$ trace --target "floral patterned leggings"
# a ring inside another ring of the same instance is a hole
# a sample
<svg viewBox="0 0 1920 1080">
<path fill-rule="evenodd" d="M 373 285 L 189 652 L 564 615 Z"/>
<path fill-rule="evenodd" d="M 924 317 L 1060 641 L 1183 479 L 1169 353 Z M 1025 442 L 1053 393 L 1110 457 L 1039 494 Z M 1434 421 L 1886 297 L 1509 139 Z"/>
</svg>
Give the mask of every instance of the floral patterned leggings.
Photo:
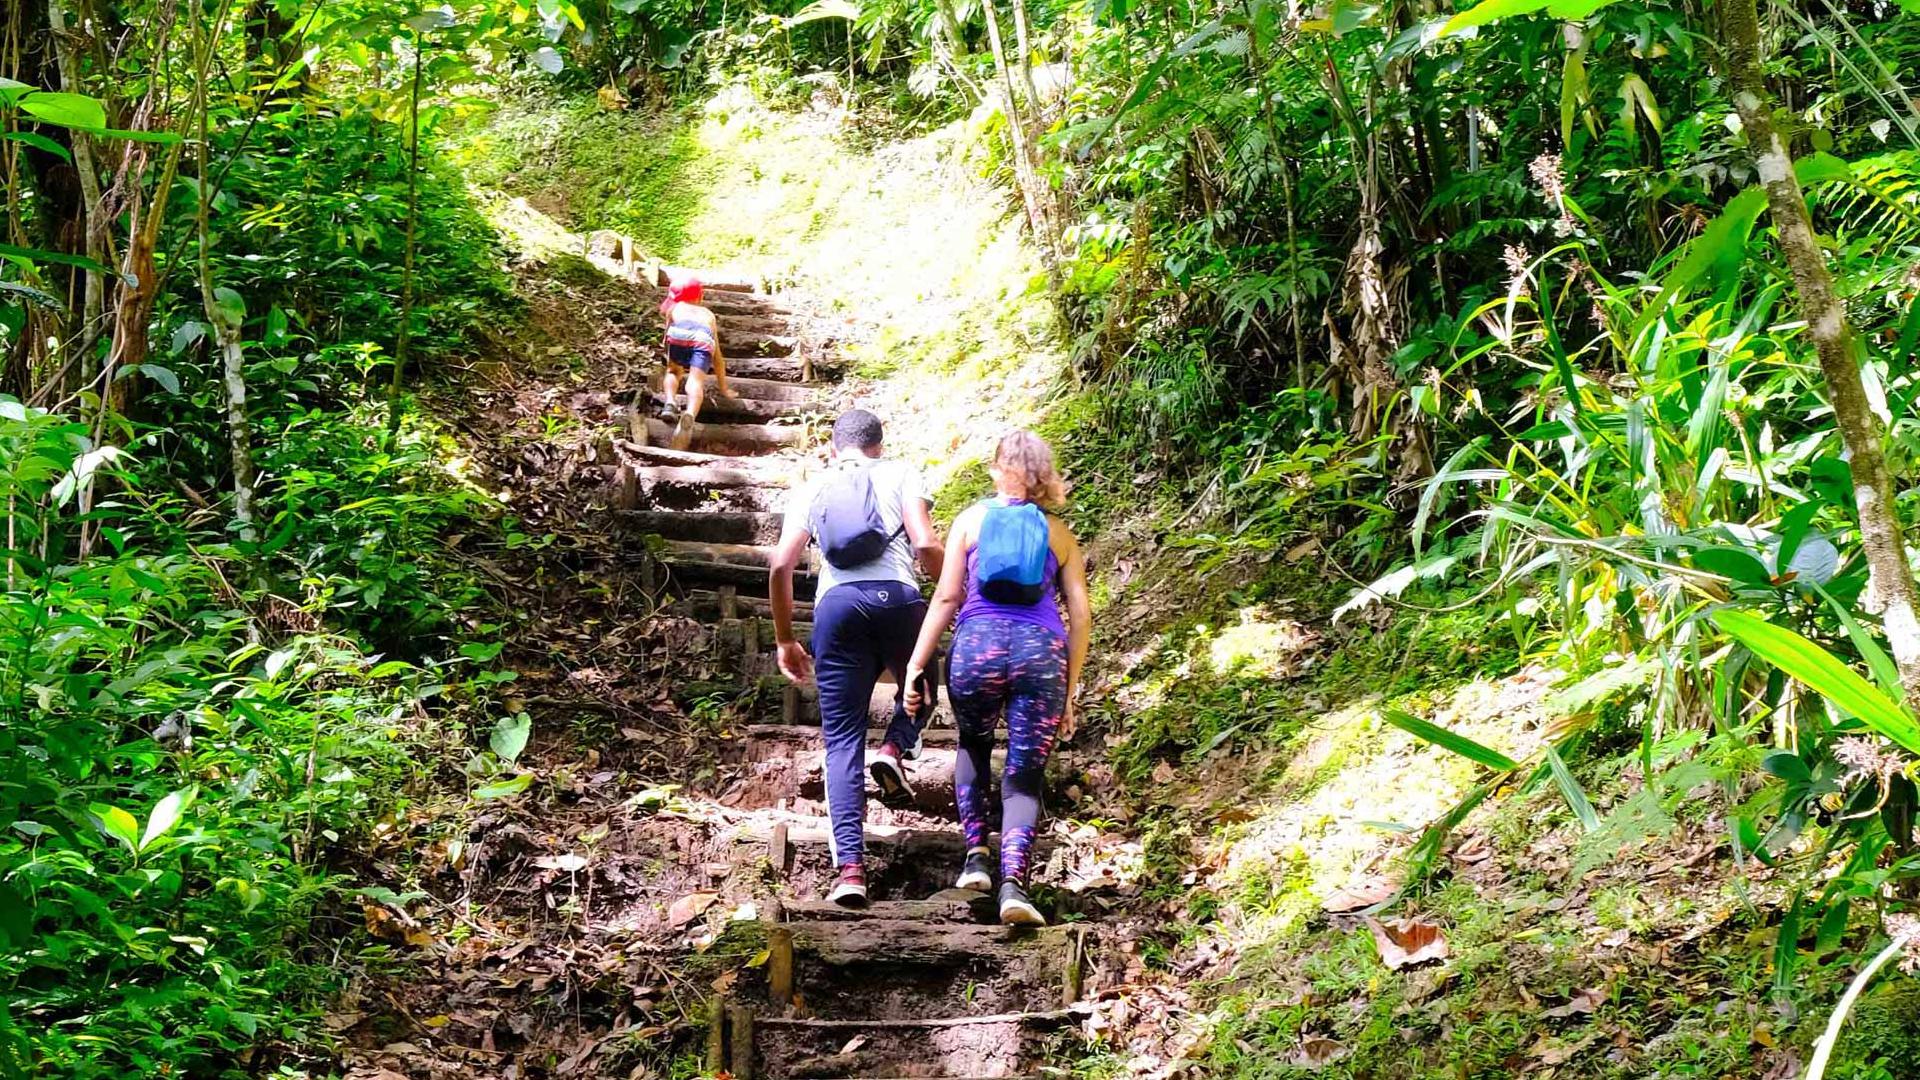
<svg viewBox="0 0 1920 1080">
<path fill-rule="evenodd" d="M 1004 879 L 1024 882 L 1029 869 L 1029 855 L 1040 814 L 1046 761 L 1052 749 L 1066 706 L 1066 643 L 1060 635 L 1044 627 L 1013 620 L 989 617 L 968 619 L 956 631 L 949 659 L 948 688 L 958 728 L 960 751 L 956 763 L 956 801 L 968 848 L 987 846 L 986 808 L 996 728 L 1002 713 L 1006 718 L 1009 738 L 1002 785 L 1001 871 Z"/>
</svg>

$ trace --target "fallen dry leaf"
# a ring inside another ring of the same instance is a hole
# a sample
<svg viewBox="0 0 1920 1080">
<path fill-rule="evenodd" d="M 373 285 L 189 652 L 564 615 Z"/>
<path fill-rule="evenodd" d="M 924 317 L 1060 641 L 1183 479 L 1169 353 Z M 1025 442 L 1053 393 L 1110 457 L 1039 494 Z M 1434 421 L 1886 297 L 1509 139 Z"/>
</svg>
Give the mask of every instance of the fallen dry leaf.
<svg viewBox="0 0 1920 1080">
<path fill-rule="evenodd" d="M 1389 880 L 1375 875 L 1353 880 L 1327 897 L 1322 904 L 1323 910 L 1330 914 L 1341 914 L 1353 912 L 1383 902 L 1397 893 L 1399 887 Z"/>
<path fill-rule="evenodd" d="M 1545 1010 L 1542 1015 L 1549 1018 L 1562 1018 L 1577 1015 L 1591 1015 L 1607 999 L 1603 988 L 1583 988 L 1575 991 L 1570 1001 L 1564 1005 Z"/>
<path fill-rule="evenodd" d="M 422 947 L 432 944 L 433 936 L 409 915 L 404 912 L 381 903 L 367 902 L 362 905 L 367 930 L 376 939 Z"/>
<path fill-rule="evenodd" d="M 1163 761 L 1156 765 L 1151 775 L 1154 782 L 1164 785 L 1173 781 L 1177 775 L 1176 771 L 1170 763 Z"/>
<path fill-rule="evenodd" d="M 1418 917 L 1386 921 L 1368 916 L 1366 921 L 1382 960 L 1392 971 L 1430 961 L 1445 959 L 1449 954 L 1448 945 L 1439 925 Z"/>
<path fill-rule="evenodd" d="M 669 927 L 678 928 L 690 922 L 702 914 L 718 900 L 720 894 L 713 892 L 695 892 L 679 898 L 671 906 L 668 913 Z"/>
<path fill-rule="evenodd" d="M 868 1040 L 865 1034 L 856 1036 L 845 1044 L 838 1053 L 842 1056 L 851 1054 L 865 1046 Z"/>
<path fill-rule="evenodd" d="M 1343 1056 L 1346 1048 L 1334 1040 L 1318 1036 L 1308 1036 L 1302 1042 L 1294 1056 L 1297 1063 L 1308 1068 L 1318 1069 Z"/>
</svg>

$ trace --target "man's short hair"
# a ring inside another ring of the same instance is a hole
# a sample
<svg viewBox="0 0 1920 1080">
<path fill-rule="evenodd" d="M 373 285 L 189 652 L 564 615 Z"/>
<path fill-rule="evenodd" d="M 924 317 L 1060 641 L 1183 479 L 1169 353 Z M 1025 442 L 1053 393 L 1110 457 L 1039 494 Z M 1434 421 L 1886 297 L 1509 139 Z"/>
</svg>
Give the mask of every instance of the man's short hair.
<svg viewBox="0 0 1920 1080">
<path fill-rule="evenodd" d="M 833 425 L 831 439 L 833 449 L 837 451 L 853 448 L 868 452 L 883 442 L 883 428 L 880 419 L 868 410 L 852 409 L 841 414 Z"/>
</svg>

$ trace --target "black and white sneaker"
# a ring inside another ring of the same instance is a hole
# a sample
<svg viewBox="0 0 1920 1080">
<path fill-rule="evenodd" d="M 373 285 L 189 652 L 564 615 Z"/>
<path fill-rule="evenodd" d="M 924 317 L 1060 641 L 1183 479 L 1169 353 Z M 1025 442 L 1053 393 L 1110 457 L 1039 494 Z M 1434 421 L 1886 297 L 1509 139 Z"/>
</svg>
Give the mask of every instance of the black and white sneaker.
<svg viewBox="0 0 1920 1080">
<path fill-rule="evenodd" d="M 885 744 L 877 752 L 869 770 L 879 790 L 881 803 L 890 807 L 911 806 L 913 793 L 901 763 L 901 753 L 891 744 Z"/>
<path fill-rule="evenodd" d="M 966 853 L 961 871 L 954 888 L 985 894 L 992 890 L 992 872 L 990 852 L 985 848 L 971 848 Z"/>
<path fill-rule="evenodd" d="M 1019 882 L 1009 879 L 1001 884 L 998 895 L 1000 923 L 1010 926 L 1046 926 L 1046 919 L 1029 898 Z"/>
</svg>

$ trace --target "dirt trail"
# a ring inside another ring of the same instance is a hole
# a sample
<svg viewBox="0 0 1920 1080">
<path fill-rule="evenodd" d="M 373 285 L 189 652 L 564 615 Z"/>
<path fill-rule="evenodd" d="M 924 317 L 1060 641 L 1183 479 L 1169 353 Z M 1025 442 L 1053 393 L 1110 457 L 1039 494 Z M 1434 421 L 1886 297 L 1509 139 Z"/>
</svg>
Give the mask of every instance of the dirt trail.
<svg viewBox="0 0 1920 1080">
<path fill-rule="evenodd" d="M 952 803 L 954 733 L 944 709 L 933 718 L 922 757 L 909 766 L 917 797 L 911 809 L 888 809 L 868 792 L 869 909 L 853 913 L 820 901 L 831 878 L 815 692 L 783 681 L 775 666 L 765 575 L 787 489 L 822 459 L 815 444 L 835 406 L 835 345 L 848 326 L 812 317 L 784 297 L 709 286 L 707 303 L 719 316 L 735 398 L 712 395 L 687 451 L 667 449 L 648 315 L 660 296 L 650 274 L 596 258 L 608 279 L 548 300 L 549 315 L 570 303 L 598 311 L 629 333 L 588 332 L 601 389 L 503 384 L 494 395 L 499 430 L 474 429 L 498 466 L 537 474 L 521 491 L 542 490 L 550 527 L 569 534 L 570 595 L 592 594 L 598 607 L 545 604 L 532 632 L 553 637 L 547 668 L 522 677 L 530 699 L 605 717 L 542 745 L 541 781 L 523 797 L 486 805 L 465 821 L 426 883 L 444 914 L 426 933 L 438 970 L 371 983 L 333 1022 L 356 1048 L 348 1056 L 354 1078 L 729 1075 L 737 1080 L 1034 1076 L 1052 1039 L 1084 1018 L 1087 996 L 1122 979 L 1127 964 L 1102 948 L 1098 905 L 1060 885 L 1073 865 L 1062 838 L 1043 834 L 1035 849 L 1039 896 L 1050 897 L 1056 925 L 1023 931 L 997 926 L 990 901 L 949 889 L 964 847 Z M 550 434 L 531 470 L 505 433 L 528 430 L 555 401 L 583 424 L 563 451 Z M 807 633 L 814 577 L 797 581 L 799 633 Z M 727 705 L 720 717 L 676 705 L 690 696 Z M 893 686 L 882 684 L 872 704 L 877 723 L 890 711 Z M 510 569 L 498 570 L 504 591 L 533 589 Z M 567 622 L 594 627 L 567 646 Z M 649 786 L 658 777 L 680 777 L 682 786 Z"/>
</svg>

